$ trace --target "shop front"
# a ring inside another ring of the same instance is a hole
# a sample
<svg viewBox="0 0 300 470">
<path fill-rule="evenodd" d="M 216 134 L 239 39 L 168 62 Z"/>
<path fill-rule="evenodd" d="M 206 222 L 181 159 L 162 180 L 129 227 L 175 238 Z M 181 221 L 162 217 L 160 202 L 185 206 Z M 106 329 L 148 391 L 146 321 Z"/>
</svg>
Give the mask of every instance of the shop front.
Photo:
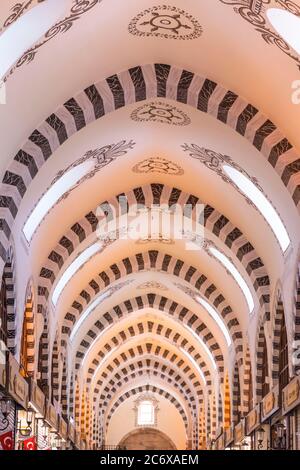
<svg viewBox="0 0 300 470">
<path fill-rule="evenodd" d="M 47 426 L 47 433 L 48 437 L 47 437 L 49 445 L 49 449 L 54 450 L 59 450 L 61 445 L 61 439 L 59 435 L 59 428 L 58 415 L 55 408 L 51 403 L 49 400 L 46 404 L 46 411 L 45 422 Z"/>
<path fill-rule="evenodd" d="M 275 449 L 276 443 L 275 439 L 277 435 L 278 431 L 276 427 L 276 423 L 279 423 L 281 414 L 279 403 L 279 390 L 278 385 L 266 395 L 260 403 L 261 420 L 261 424 L 256 431 L 256 445 L 258 450 L 268 450 L 273 448 Z"/>
<path fill-rule="evenodd" d="M 35 438 L 35 446 L 37 450 L 49 450 L 48 427 L 45 421 L 46 405 L 46 398 L 43 392 L 38 386 L 33 379 L 29 379 L 29 400 L 28 411 L 32 413 L 32 423 L 33 435 Z"/>
<path fill-rule="evenodd" d="M 9 371 L 8 367 L 9 355 L 10 354 L 6 351 L 0 353 L 0 450 L 14 450 L 15 442 L 15 431 L 16 409 L 16 405 L 14 400 L 12 400 L 8 393 Z"/>
<path fill-rule="evenodd" d="M 287 428 L 286 437 L 287 441 L 286 446 L 289 449 L 300 450 L 300 377 L 296 376 L 283 390 L 282 397 L 282 412 L 285 417 L 286 423 L 286 430 Z"/>
<path fill-rule="evenodd" d="M 224 440 L 225 450 L 231 450 L 232 447 L 234 443 L 234 430 L 233 426 L 230 427 L 225 429 L 224 434 Z"/>
<path fill-rule="evenodd" d="M 71 451 L 72 450 L 76 448 L 76 434 L 74 425 L 70 422 L 69 421 L 68 428 L 68 447 Z"/>
<path fill-rule="evenodd" d="M 60 440 L 59 445 L 59 450 L 66 450 L 68 446 L 68 425 L 66 421 L 60 416 L 59 417 L 59 436 Z"/>
<path fill-rule="evenodd" d="M 243 419 L 235 426 L 234 431 L 234 446 L 231 448 L 234 450 L 250 450 L 251 444 L 250 438 L 245 435 L 245 419 Z"/>
<path fill-rule="evenodd" d="M 257 405 L 256 407 L 252 409 L 246 417 L 245 424 L 245 431 L 247 438 L 248 442 L 250 443 L 249 450 L 254 450 L 258 449 L 259 444 L 258 441 L 258 437 L 256 431 L 260 426 L 260 405 Z"/>
</svg>

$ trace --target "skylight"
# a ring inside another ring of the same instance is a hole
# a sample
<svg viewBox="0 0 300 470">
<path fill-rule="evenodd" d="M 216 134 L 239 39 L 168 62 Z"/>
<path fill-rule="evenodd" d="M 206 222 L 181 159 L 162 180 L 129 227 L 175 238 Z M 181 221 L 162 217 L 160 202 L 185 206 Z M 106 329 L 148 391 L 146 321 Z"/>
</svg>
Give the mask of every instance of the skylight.
<svg viewBox="0 0 300 470">
<path fill-rule="evenodd" d="M 230 260 L 222 253 L 217 249 L 212 246 L 208 248 L 213 256 L 219 260 L 223 265 L 231 274 L 241 289 L 245 297 L 250 313 L 254 310 L 254 301 L 250 290 L 245 281 L 239 272 Z"/>
<path fill-rule="evenodd" d="M 90 259 L 98 252 L 99 252 L 102 246 L 99 242 L 95 243 L 82 252 L 71 264 L 65 271 L 58 282 L 53 292 L 52 297 L 52 302 L 55 307 L 61 294 L 65 287 L 77 271 Z"/>
<path fill-rule="evenodd" d="M 96 307 L 111 294 L 110 290 L 107 291 L 101 294 L 92 302 L 89 305 L 83 312 L 78 320 L 75 325 L 70 336 L 70 341 L 72 342 L 77 332 L 83 323 Z M 102 334 L 105 332 L 103 331 L 100 333 Z"/>
<path fill-rule="evenodd" d="M 14 64 L 21 58 L 23 54 L 35 44 L 65 13 L 68 0 L 46 0 L 25 13 L 5 30 L 0 37 L 0 81 L 4 77 Z"/>
<path fill-rule="evenodd" d="M 213 356 L 210 350 L 206 344 L 204 342 L 196 333 L 191 327 L 186 324 L 185 326 L 195 338 L 201 345 L 202 347 L 206 352 L 206 353 L 209 357 L 214 369 L 217 370 L 217 367 Z"/>
<path fill-rule="evenodd" d="M 196 299 L 199 304 L 205 309 L 217 324 L 225 337 L 228 346 L 232 345 L 231 344 L 231 338 L 227 328 L 219 316 L 216 310 L 205 300 L 201 297 L 197 295 Z"/>
<path fill-rule="evenodd" d="M 188 353 L 181 347 L 180 346 L 180 351 L 184 354 L 193 365 L 198 372 L 202 379 L 205 385 L 207 384 L 205 377 L 202 370 L 201 370 L 199 366 L 193 357 Z"/>
<path fill-rule="evenodd" d="M 288 11 L 282 9 L 274 8 L 269 8 L 267 11 L 267 16 L 271 24 L 280 36 L 300 55 L 300 18 Z"/>
<path fill-rule="evenodd" d="M 228 165 L 223 165 L 223 168 L 226 173 L 238 187 L 254 204 L 270 226 L 274 233 L 284 253 L 288 247 L 290 242 L 288 234 L 278 214 L 272 205 L 261 191 L 257 188 L 255 184 L 250 181 L 250 179 L 234 168 Z"/>
<path fill-rule="evenodd" d="M 89 160 L 75 167 L 68 171 L 52 185 L 39 201 L 24 225 L 23 232 L 28 242 L 32 239 L 33 235 L 40 223 L 49 211 L 65 193 L 73 187 L 94 165 L 93 161 Z"/>
</svg>

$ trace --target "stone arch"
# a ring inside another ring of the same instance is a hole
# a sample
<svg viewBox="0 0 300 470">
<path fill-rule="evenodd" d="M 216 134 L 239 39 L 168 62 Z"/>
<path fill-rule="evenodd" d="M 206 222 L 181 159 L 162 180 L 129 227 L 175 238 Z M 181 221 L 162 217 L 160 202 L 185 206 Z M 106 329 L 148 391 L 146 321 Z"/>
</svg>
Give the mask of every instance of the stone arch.
<svg viewBox="0 0 300 470">
<path fill-rule="evenodd" d="M 152 98 L 165 98 L 181 102 L 212 115 L 235 130 L 240 135 L 244 136 L 267 160 L 280 177 L 290 193 L 296 206 L 300 199 L 300 191 L 296 178 L 298 154 L 286 137 L 282 135 L 275 125 L 253 106 L 231 91 L 208 79 L 198 76 L 194 73 L 165 64 L 150 64 L 131 68 L 87 88 L 61 106 L 34 130 L 8 167 L 3 177 L 0 197 L 2 210 L 0 242 L 0 254 L 3 268 L 11 230 L 22 200 L 30 184 L 46 161 L 50 158 L 54 151 L 70 137 L 91 122 L 102 117 L 111 110 L 116 110 L 130 104 Z"/>
<path fill-rule="evenodd" d="M 159 449 L 153 449 L 156 450 L 173 450 L 171 451 L 177 450 L 176 446 L 170 438 L 166 434 L 159 430 L 154 428 L 144 428 L 140 429 L 136 429 L 130 432 L 123 437 L 119 444 L 119 447 L 124 448 L 131 450 L 139 450 L 135 448 L 134 443 L 129 444 L 130 441 L 136 437 L 142 438 L 143 443 L 147 438 L 149 434 L 153 438 L 160 439 L 160 445 Z M 146 448 L 140 447 L 140 451 Z"/>
<path fill-rule="evenodd" d="M 34 377 L 35 373 L 35 328 L 34 305 L 34 292 L 32 282 L 30 281 L 26 289 L 25 302 L 21 341 L 20 361 L 20 365 L 21 373 L 26 377 Z"/>
</svg>

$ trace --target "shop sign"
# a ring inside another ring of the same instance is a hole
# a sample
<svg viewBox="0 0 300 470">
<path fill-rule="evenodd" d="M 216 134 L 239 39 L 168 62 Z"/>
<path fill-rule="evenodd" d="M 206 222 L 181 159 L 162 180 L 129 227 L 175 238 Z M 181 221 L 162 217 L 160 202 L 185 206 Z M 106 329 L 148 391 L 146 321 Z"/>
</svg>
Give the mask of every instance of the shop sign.
<svg viewBox="0 0 300 470">
<path fill-rule="evenodd" d="M 30 395 L 29 403 L 32 407 L 38 414 L 37 418 L 43 418 L 45 414 L 45 396 L 41 389 L 36 384 L 32 378 L 29 383 Z"/>
<path fill-rule="evenodd" d="M 220 435 L 218 439 L 216 441 L 215 446 L 215 450 L 223 450 L 225 446 L 224 443 L 225 445 L 225 437 L 223 433 L 222 435 Z"/>
<path fill-rule="evenodd" d="M 70 440 L 74 443 L 76 442 L 76 440 L 75 427 L 71 424 L 69 422 L 68 431 L 68 435 Z"/>
<path fill-rule="evenodd" d="M 224 435 L 225 442 L 225 446 L 227 447 L 232 443 L 234 439 L 233 429 L 234 428 L 230 427 L 226 429 Z"/>
<path fill-rule="evenodd" d="M 29 387 L 27 381 L 23 378 L 19 372 L 19 366 L 18 362 L 17 362 L 10 353 L 9 358 L 9 378 L 8 391 L 12 398 L 21 406 L 26 409 L 28 404 L 29 392 Z"/>
<path fill-rule="evenodd" d="M 279 409 L 278 398 L 279 391 L 278 390 L 278 386 L 277 386 L 270 392 L 264 397 L 261 403 L 261 419 L 263 423 L 266 420 L 272 415 Z"/>
<path fill-rule="evenodd" d="M 300 377 L 296 376 L 283 390 L 283 414 L 286 414 L 292 410 L 297 406 L 300 404 Z"/>
<path fill-rule="evenodd" d="M 68 438 L 68 425 L 65 420 L 61 417 L 60 416 L 59 425 L 59 433 L 61 437 L 65 440 L 69 439 Z"/>
<path fill-rule="evenodd" d="M 260 406 L 258 405 L 247 415 L 246 420 L 246 435 L 250 435 L 260 424 Z"/>
<path fill-rule="evenodd" d="M 244 424 L 241 420 L 241 422 L 235 426 L 234 431 L 234 442 L 235 444 L 239 444 L 244 438 Z"/>
<path fill-rule="evenodd" d="M 46 420 L 50 426 L 56 430 L 57 430 L 57 419 L 58 417 L 54 406 L 50 403 L 47 406 L 46 416 Z"/>
<path fill-rule="evenodd" d="M 80 432 L 76 432 L 76 442 L 75 442 L 77 449 L 79 449 L 80 451 L 81 447 L 81 437 Z"/>
</svg>

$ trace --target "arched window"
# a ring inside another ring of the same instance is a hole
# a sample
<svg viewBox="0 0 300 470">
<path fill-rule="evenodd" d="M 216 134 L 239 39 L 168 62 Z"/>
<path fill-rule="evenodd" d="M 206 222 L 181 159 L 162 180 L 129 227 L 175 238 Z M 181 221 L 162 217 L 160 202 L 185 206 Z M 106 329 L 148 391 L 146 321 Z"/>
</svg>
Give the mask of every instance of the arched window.
<svg viewBox="0 0 300 470">
<path fill-rule="evenodd" d="M 4 279 L 2 278 L 0 297 L 0 341 L 1 341 L 7 346 L 8 335 L 7 334 L 7 301 L 6 284 Z"/>
<path fill-rule="evenodd" d="M 135 401 L 135 408 L 134 408 L 136 415 L 136 426 L 140 426 L 149 427 L 155 426 L 157 424 L 157 420 L 158 404 L 157 400 L 153 397 L 149 395 L 144 395 L 140 397 Z"/>
<path fill-rule="evenodd" d="M 154 425 L 155 419 L 155 410 L 152 401 L 142 401 L 139 406 L 138 409 L 138 425 L 143 426 Z"/>
</svg>

